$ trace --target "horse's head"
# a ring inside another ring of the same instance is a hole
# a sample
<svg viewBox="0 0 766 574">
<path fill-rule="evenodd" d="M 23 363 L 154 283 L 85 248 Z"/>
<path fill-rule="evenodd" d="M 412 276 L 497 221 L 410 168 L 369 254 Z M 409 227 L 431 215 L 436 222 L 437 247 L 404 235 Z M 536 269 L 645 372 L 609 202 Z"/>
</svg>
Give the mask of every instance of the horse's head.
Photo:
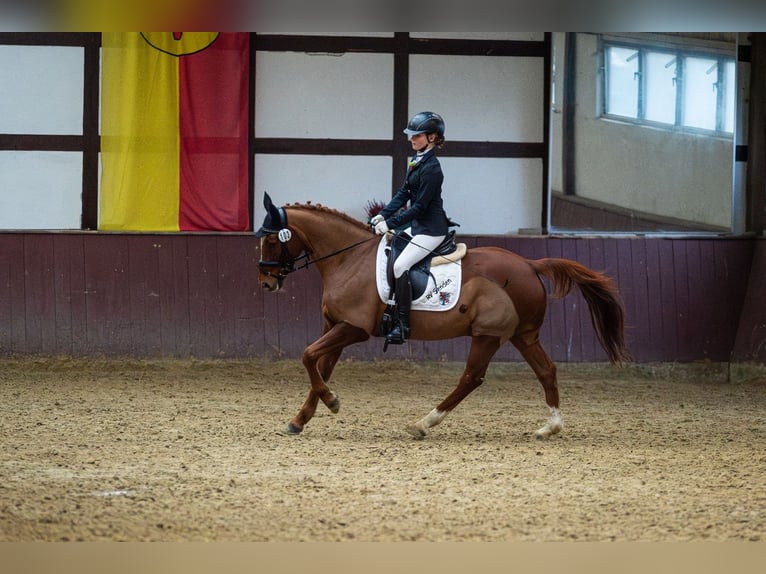
<svg viewBox="0 0 766 574">
<path fill-rule="evenodd" d="M 372 240 L 376 237 L 369 227 L 345 214 L 318 204 L 291 204 L 286 207 L 276 207 L 266 193 L 264 199 L 266 215 L 261 226 L 255 234 L 261 239 L 260 281 L 263 287 L 271 291 L 279 290 L 285 277 L 296 270 L 295 264 L 304 261 L 297 269 L 303 269 L 312 264 L 319 264 L 321 273 L 333 273 L 336 267 L 344 262 L 347 256 L 340 256 Z M 288 225 L 288 210 L 291 220 Z"/>
<path fill-rule="evenodd" d="M 259 278 L 262 287 L 271 291 L 277 291 L 281 289 L 283 280 L 287 275 L 295 270 L 294 265 L 295 261 L 303 250 L 303 246 L 294 235 L 287 222 L 287 215 L 284 209 L 274 206 L 269 195 L 265 193 L 264 200 L 264 206 L 267 212 L 262 225 L 255 235 L 260 238 L 260 245 Z"/>
</svg>

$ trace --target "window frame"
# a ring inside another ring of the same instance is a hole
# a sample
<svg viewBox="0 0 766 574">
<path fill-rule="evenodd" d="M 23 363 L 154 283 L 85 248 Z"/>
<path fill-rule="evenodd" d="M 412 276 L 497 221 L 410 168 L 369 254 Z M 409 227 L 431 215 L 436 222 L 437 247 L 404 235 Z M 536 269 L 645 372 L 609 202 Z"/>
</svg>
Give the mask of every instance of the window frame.
<svg viewBox="0 0 766 574">
<path fill-rule="evenodd" d="M 598 46 L 598 64 L 599 68 L 597 92 L 599 95 L 596 113 L 598 117 L 604 120 L 621 122 L 650 128 L 732 140 L 737 118 L 732 123 L 732 131 L 725 131 L 725 100 L 727 88 L 725 73 L 726 65 L 730 63 L 734 64 L 734 76 L 728 80 L 733 82 L 736 90 L 736 56 L 725 49 L 712 46 L 708 49 L 690 48 L 680 43 L 661 41 L 646 41 L 600 35 Z M 687 58 L 699 58 L 715 60 L 717 64 L 715 129 L 707 129 L 684 124 L 684 88 Z M 646 119 L 646 61 L 648 52 L 663 54 L 676 59 L 677 72 L 675 91 L 675 119 L 673 124 Z M 636 50 L 638 59 L 637 73 L 639 77 L 636 90 L 636 117 L 626 116 L 607 112 L 609 86 L 608 49 L 613 47 Z"/>
</svg>

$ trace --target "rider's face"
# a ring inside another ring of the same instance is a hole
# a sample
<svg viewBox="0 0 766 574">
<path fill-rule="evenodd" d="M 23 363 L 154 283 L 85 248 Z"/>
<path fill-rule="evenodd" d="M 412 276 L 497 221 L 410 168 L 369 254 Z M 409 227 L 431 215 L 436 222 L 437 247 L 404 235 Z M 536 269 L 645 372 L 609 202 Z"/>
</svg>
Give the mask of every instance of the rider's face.
<svg viewBox="0 0 766 574">
<path fill-rule="evenodd" d="M 419 134 L 411 135 L 410 138 L 411 145 L 414 150 L 420 150 L 428 146 L 429 142 L 426 133 L 421 133 Z"/>
</svg>

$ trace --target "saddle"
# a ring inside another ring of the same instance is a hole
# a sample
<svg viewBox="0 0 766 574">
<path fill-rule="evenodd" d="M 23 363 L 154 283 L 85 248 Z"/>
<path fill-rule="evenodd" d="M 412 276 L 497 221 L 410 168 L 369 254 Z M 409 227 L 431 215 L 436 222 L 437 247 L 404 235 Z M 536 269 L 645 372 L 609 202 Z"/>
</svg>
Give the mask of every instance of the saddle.
<svg viewBox="0 0 766 574">
<path fill-rule="evenodd" d="M 461 282 L 461 260 L 468 250 L 464 243 L 455 244 L 454 239 L 455 232 L 453 230 L 438 247 L 422 260 L 411 267 L 409 273 L 410 284 L 412 291 L 411 310 L 434 311 L 448 311 L 456 305 L 459 298 Z M 397 303 L 393 297 L 395 290 L 395 281 L 393 273 L 393 262 L 412 238 L 407 234 L 400 232 L 389 241 L 386 236 L 382 237 L 378 247 L 376 263 L 376 284 L 379 297 L 386 305 L 380 324 L 380 333 L 385 336 L 393 326 Z M 389 344 L 386 340 L 384 352 Z"/>
<path fill-rule="evenodd" d="M 412 301 L 417 300 L 425 293 L 429 278 L 436 282 L 435 278 L 431 272 L 431 267 L 450 262 L 458 262 L 465 254 L 466 248 L 465 244 L 456 244 L 454 240 L 456 232 L 451 230 L 442 243 L 427 256 L 410 268 L 410 279 L 412 291 Z M 393 269 L 394 262 L 404 249 L 410 242 L 412 238 L 407 232 L 401 231 L 394 235 L 389 245 L 385 249 L 387 258 L 386 273 L 389 288 L 393 290 L 395 283 Z"/>
</svg>

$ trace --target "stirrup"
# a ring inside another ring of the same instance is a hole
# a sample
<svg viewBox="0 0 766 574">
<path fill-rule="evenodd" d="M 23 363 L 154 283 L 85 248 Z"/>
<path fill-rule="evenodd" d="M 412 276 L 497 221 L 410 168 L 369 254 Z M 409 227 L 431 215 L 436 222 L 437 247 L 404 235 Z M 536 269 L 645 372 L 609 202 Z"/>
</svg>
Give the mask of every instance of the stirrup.
<svg viewBox="0 0 766 574">
<path fill-rule="evenodd" d="M 403 344 L 407 341 L 401 333 L 392 333 L 387 334 L 385 341 L 385 347 L 389 344 L 399 345 Z"/>
<path fill-rule="evenodd" d="M 389 331 L 384 340 L 383 352 L 386 352 L 389 344 L 398 345 L 405 344 L 406 340 L 399 332 L 399 336 L 393 337 Z"/>
<path fill-rule="evenodd" d="M 405 343 L 407 341 L 408 329 L 403 325 L 399 321 L 386 336 L 386 344 L 397 344 L 397 345 Z"/>
</svg>

